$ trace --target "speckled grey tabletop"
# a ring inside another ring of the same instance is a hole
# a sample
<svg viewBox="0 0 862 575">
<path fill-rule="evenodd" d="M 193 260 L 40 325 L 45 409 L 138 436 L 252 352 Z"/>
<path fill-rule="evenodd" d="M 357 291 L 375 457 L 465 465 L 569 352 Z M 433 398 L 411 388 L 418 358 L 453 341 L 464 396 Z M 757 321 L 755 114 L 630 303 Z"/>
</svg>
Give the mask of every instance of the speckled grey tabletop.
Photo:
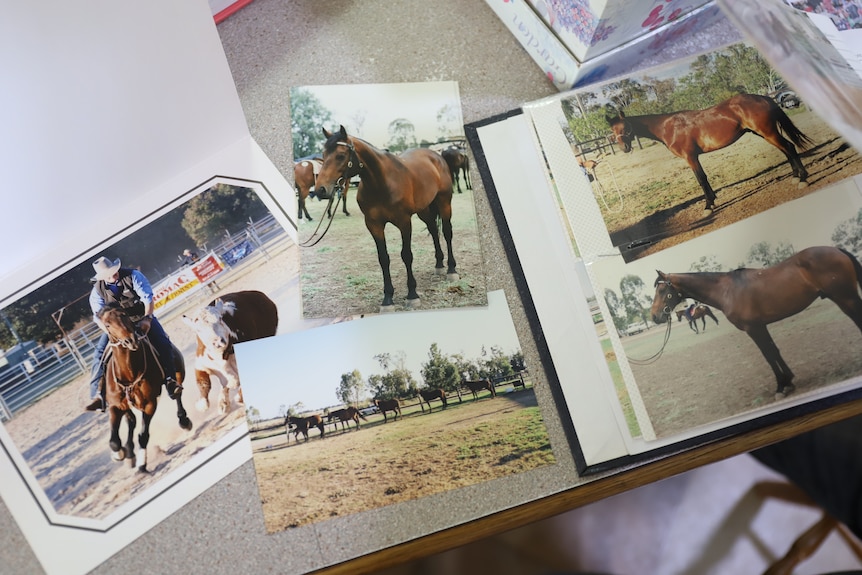
<svg viewBox="0 0 862 575">
<path fill-rule="evenodd" d="M 255 0 L 218 26 L 252 136 L 285 175 L 292 166 L 289 126 L 288 90 L 297 85 L 455 80 L 459 83 L 465 123 L 470 123 L 516 108 L 521 104 L 556 93 L 553 86 L 483 0 L 388 1 Z M 376 510 L 270 535 L 265 532 L 253 467 L 250 461 L 96 569 L 93 573 L 119 573 L 146 567 L 152 573 L 300 573 L 334 564 L 576 486 L 580 482 L 550 390 L 541 384 L 535 388 L 559 463 L 514 476 Z M 528 363 L 539 366 L 533 339 L 483 190 L 476 188 L 476 208 L 487 261 L 489 289 L 505 289 Z M 42 573 L 42 569 L 4 504 L 0 504 L 0 573 Z M 684 39 L 650 62 L 631 62 L 633 69 L 698 51 L 738 38 L 736 31 L 725 20 L 700 33 Z"/>
</svg>

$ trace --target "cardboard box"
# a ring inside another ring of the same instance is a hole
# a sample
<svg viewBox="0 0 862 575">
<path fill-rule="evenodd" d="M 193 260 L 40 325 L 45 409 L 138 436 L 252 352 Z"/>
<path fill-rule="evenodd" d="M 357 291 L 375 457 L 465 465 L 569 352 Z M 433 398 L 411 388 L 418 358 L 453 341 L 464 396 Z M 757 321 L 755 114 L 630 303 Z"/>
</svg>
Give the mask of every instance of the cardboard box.
<svg viewBox="0 0 862 575">
<path fill-rule="evenodd" d="M 708 4 L 708 0 L 527 0 L 548 28 L 552 30 L 578 61 L 583 62 L 601 55 L 684 17 L 696 9 Z"/>
<path fill-rule="evenodd" d="M 595 57 L 582 59 L 552 31 L 530 3 L 538 0 L 486 0 L 487 3 L 559 90 L 564 91 L 580 85 L 596 82 L 620 75 L 631 70 L 634 62 L 656 55 L 663 49 L 681 37 L 693 34 L 712 25 L 724 17 L 718 6 L 711 1 L 679 17 L 638 35 Z M 607 0 L 607 5 L 612 3 L 619 8 L 620 0 Z M 672 0 L 663 3 L 669 7 L 678 4 Z M 622 29 L 624 23 L 621 19 L 618 31 Z M 615 42 L 621 39 L 623 35 L 615 36 Z M 630 6 L 641 2 L 629 2 Z M 656 4 L 644 1 L 644 5 Z M 689 0 L 690 4 L 698 0 Z"/>
</svg>

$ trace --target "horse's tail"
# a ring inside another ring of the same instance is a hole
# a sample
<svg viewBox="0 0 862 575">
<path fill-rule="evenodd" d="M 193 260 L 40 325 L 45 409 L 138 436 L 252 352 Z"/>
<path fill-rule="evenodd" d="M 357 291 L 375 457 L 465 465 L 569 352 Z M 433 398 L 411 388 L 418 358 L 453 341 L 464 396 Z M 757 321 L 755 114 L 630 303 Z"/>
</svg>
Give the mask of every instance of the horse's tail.
<svg viewBox="0 0 862 575">
<path fill-rule="evenodd" d="M 852 262 L 856 273 L 857 281 L 858 285 L 862 288 L 862 266 L 856 256 L 847 250 L 843 248 L 838 248 L 841 252 L 845 254 Z"/>
<path fill-rule="evenodd" d="M 362 414 L 360 410 L 357 410 L 356 412 L 357 414 L 362 420 L 367 421 L 368 421 L 366 417 Z"/>
<path fill-rule="evenodd" d="M 441 390 L 440 394 L 440 398 L 443 406 L 447 406 L 447 401 L 446 394 L 445 392 Z"/>
<path fill-rule="evenodd" d="M 774 106 L 773 113 L 778 124 L 781 129 L 790 140 L 797 146 L 804 149 L 810 147 L 814 142 L 799 129 L 795 125 L 787 114 L 781 108 L 778 104 L 773 102 Z"/>
<path fill-rule="evenodd" d="M 719 321 L 717 317 L 713 314 L 712 310 L 708 307 L 706 307 L 706 314 L 710 316 L 715 322 L 718 326 L 719 322 Z"/>
</svg>

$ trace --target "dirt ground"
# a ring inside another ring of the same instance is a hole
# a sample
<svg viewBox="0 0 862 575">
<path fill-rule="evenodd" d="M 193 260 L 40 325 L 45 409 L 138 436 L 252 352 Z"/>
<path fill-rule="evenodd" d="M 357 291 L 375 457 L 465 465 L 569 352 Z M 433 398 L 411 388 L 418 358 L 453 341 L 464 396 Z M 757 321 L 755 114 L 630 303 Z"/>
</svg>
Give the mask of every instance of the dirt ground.
<svg viewBox="0 0 862 575">
<path fill-rule="evenodd" d="M 183 402 L 193 423 L 192 431 L 181 430 L 177 422 L 175 405 L 163 395 L 151 425 L 151 437 L 148 449 L 148 474 L 143 474 L 112 460 L 108 446 L 109 426 L 107 414 L 86 412 L 82 408 L 89 402 L 88 377 L 82 376 L 55 391 L 21 412 L 5 425 L 19 451 L 28 463 L 33 474 L 59 513 L 88 518 L 103 518 L 188 462 L 196 455 L 238 426 L 245 425 L 244 407 L 236 407 L 224 416 L 219 414 L 216 405 L 219 386 L 215 383 L 210 394 L 211 409 L 201 414 L 193 406 L 199 396 L 193 373 L 195 346 L 194 333 L 180 320 L 182 310 L 160 316 L 171 339 L 183 352 L 189 376 L 183 395 Z M 301 322 L 298 303 L 298 264 L 297 247 L 286 239 L 275 246 L 269 246 L 270 260 L 237 272 L 228 278 L 218 279 L 221 294 L 245 289 L 258 289 L 268 294 L 279 306 L 279 334 L 311 322 Z M 191 303 L 204 306 L 214 296 L 201 294 Z M 121 435 L 126 427 L 121 423 Z"/>
<path fill-rule="evenodd" d="M 314 246 L 301 248 L 301 280 L 304 316 L 311 318 L 344 317 L 379 313 L 383 295 L 383 282 L 374 242 L 364 223 L 364 217 L 356 202 L 356 187 L 351 187 L 348 193 L 348 210 L 351 216 L 345 216 L 340 208 L 323 240 Z M 460 194 L 455 192 L 452 203 L 453 249 L 460 281 L 448 282 L 445 275 L 436 275 L 433 244 L 424 224 L 414 215 L 412 233 L 413 269 L 421 302 L 421 309 L 433 309 L 487 305 L 487 291 L 481 247 L 475 215 L 472 190 L 465 190 Z M 385 229 L 393 285 L 395 290 L 395 309 L 404 311 L 407 292 L 405 267 L 400 256 L 402 242 L 398 229 L 390 223 Z M 327 202 L 308 198 L 306 205 L 314 221 L 301 220 L 299 228 L 300 242 L 312 237 L 325 214 Z M 441 232 L 441 245 L 446 254 L 446 244 Z"/>
<path fill-rule="evenodd" d="M 653 238 L 652 243 L 640 249 L 623 250 L 624 257 L 629 261 L 651 254 L 743 219 L 790 200 L 803 196 L 862 171 L 862 158 L 838 135 L 807 108 L 797 112 L 791 112 L 791 119 L 814 143 L 809 149 L 800 151 L 801 160 L 809 173 L 808 186 L 800 188 L 791 181 L 791 169 L 783 154 L 760 137 L 749 133 L 730 146 L 700 156 L 701 164 L 717 196 L 716 209 L 711 213 L 704 212 L 705 200 L 692 171 L 684 160 L 673 156 L 662 143 L 642 139 L 643 150 L 633 143 L 633 152 L 626 154 L 619 151 L 603 156 L 596 172 L 598 183 L 592 185 L 614 244 L 618 247 L 643 238 Z"/>
<path fill-rule="evenodd" d="M 770 368 L 751 339 L 728 322 L 721 312 L 714 310 L 719 324 L 707 319 L 707 330 L 699 335 L 690 330 L 685 322 L 674 321 L 668 346 L 659 360 L 647 366 L 632 365 L 632 370 L 648 414 L 658 438 L 776 403 L 776 380 Z M 769 326 L 769 330 L 782 355 L 795 375 L 795 390 L 787 400 L 862 374 L 862 333 L 830 300 L 818 300 L 803 312 Z M 636 359 L 650 357 L 660 348 L 666 327 L 659 325 L 637 336 L 622 338 L 627 357 Z"/>
<path fill-rule="evenodd" d="M 405 412 L 403 418 L 385 423 L 379 414 L 371 415 L 359 430 L 329 432 L 322 440 L 317 429 L 311 429 L 308 442 L 296 442 L 291 434 L 289 445 L 285 443 L 285 434 L 278 429 L 273 436 L 253 441 L 254 459 L 267 530 L 272 532 L 413 499 L 521 472 L 554 462 L 546 429 L 540 415 L 532 388 L 500 395 L 492 399 L 484 396 L 475 402 L 468 394 L 461 404 L 451 399 L 447 410 L 434 401 L 432 413 Z"/>
</svg>

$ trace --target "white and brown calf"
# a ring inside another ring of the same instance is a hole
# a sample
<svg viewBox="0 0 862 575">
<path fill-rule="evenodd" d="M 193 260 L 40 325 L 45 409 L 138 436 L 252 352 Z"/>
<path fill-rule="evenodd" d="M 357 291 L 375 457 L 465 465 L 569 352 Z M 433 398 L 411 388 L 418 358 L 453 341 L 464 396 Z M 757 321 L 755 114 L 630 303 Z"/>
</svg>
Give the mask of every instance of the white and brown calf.
<svg viewBox="0 0 862 575">
<path fill-rule="evenodd" d="M 242 392 L 233 344 L 275 335 L 278 322 L 277 307 L 266 295 L 258 291 L 244 291 L 227 294 L 218 298 L 192 316 L 183 316 L 183 320 L 196 332 L 197 340 L 195 375 L 201 397 L 196 403 L 196 408 L 201 412 L 209 408 L 209 395 L 214 377 L 222 387 L 219 402 L 219 412 L 223 414 L 228 412 L 231 406 L 230 391 L 235 389 L 235 399 L 238 404 L 243 404 Z"/>
</svg>

